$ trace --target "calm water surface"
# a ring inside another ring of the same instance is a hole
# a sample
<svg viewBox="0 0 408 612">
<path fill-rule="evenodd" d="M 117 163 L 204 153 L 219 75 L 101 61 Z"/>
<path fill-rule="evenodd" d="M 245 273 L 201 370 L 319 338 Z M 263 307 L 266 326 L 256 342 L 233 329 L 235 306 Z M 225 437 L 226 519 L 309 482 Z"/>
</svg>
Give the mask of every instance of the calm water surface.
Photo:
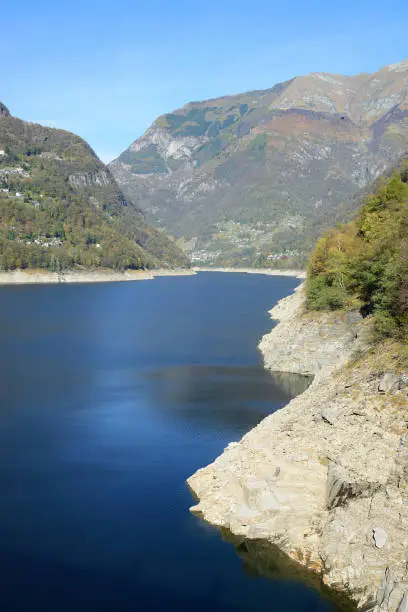
<svg viewBox="0 0 408 612">
<path fill-rule="evenodd" d="M 248 567 L 231 544 L 223 541 L 218 531 L 188 513 L 193 501 L 184 480 L 197 469 L 214 459 L 230 441 L 237 440 L 265 415 L 285 404 L 297 388 L 295 379 L 282 385 L 275 382 L 262 367 L 256 345 L 260 336 L 271 327 L 266 309 L 297 286 L 296 279 L 252 275 L 205 273 L 190 277 L 160 278 L 152 282 L 0 287 L 0 575 L 0 609 L 5 612 L 39 610 L 43 612 L 142 611 L 321 611 L 333 609 L 319 595 L 301 584 L 283 579 L 267 580 Z"/>
</svg>

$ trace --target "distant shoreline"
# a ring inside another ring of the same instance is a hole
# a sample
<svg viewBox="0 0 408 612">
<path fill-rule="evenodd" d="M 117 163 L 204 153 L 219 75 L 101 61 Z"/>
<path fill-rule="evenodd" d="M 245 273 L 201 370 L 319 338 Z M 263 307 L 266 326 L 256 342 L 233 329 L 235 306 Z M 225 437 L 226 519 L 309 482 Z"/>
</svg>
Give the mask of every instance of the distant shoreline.
<svg viewBox="0 0 408 612">
<path fill-rule="evenodd" d="M 72 283 L 126 282 L 132 281 L 149 280 L 162 276 L 189 276 L 197 274 L 199 272 L 220 272 L 235 273 L 258 274 L 273 276 L 286 276 L 295 277 L 301 279 L 305 279 L 305 272 L 301 270 L 285 270 L 254 268 L 223 268 L 201 267 L 193 267 L 189 269 L 128 270 L 121 272 L 117 272 L 110 270 L 82 270 L 84 271 L 72 270 L 61 273 L 38 269 L 31 269 L 7 271 L 0 271 L 0 285 L 47 284 Z"/>
<path fill-rule="evenodd" d="M 122 282 L 146 280 L 150 280 L 160 276 L 177 276 L 194 275 L 197 273 L 191 269 L 168 269 L 146 270 L 127 270 L 123 272 L 116 272 L 111 270 L 79 271 L 69 271 L 62 273 L 52 272 L 44 270 L 32 269 L 28 270 L 22 270 L 4 271 L 0 272 L 0 285 L 41 284 L 76 283 Z"/>
<path fill-rule="evenodd" d="M 213 267 L 198 267 L 196 266 L 191 269 L 195 272 L 221 272 L 236 273 L 259 274 L 267 275 L 272 276 L 286 276 L 295 277 L 301 279 L 306 279 L 306 272 L 303 270 L 284 269 L 260 268 L 225 268 L 221 267 L 217 268 Z"/>
</svg>

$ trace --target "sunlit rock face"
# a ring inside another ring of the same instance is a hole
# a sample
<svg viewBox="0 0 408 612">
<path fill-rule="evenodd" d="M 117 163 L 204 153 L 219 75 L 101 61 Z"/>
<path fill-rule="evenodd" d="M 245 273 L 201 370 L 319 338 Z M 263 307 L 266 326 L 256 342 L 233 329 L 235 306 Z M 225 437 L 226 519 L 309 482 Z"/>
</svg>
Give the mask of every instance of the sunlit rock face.
<svg viewBox="0 0 408 612">
<path fill-rule="evenodd" d="M 178 238 L 195 261 L 227 265 L 274 264 L 280 261 L 299 260 L 321 230 L 349 217 L 359 207 L 352 197 L 367 186 L 408 148 L 408 61 L 382 68 L 377 73 L 348 76 L 318 73 L 297 77 L 268 89 L 188 104 L 182 108 L 158 118 L 149 129 L 109 166 L 126 194 L 145 210 L 152 222 Z"/>
<path fill-rule="evenodd" d="M 368 322 L 354 313 L 305 313 L 303 293 L 301 289 L 282 301 L 271 311 L 271 316 L 281 322 L 260 342 L 267 368 L 305 374 L 315 374 L 312 384 L 285 407 L 266 418 L 238 442 L 230 444 L 212 464 L 196 472 L 188 481 L 199 501 L 191 510 L 210 522 L 248 540 L 264 540 L 277 546 L 292 559 L 321 575 L 325 584 L 350 594 L 360 609 L 391 612 L 406 610 L 408 596 L 408 583 L 406 571 L 406 552 L 408 548 L 408 512 L 407 508 L 408 438 L 406 431 L 407 388 L 402 377 L 392 383 L 364 362 L 358 366 L 346 365 L 355 352 L 364 349 L 368 339 Z"/>
</svg>

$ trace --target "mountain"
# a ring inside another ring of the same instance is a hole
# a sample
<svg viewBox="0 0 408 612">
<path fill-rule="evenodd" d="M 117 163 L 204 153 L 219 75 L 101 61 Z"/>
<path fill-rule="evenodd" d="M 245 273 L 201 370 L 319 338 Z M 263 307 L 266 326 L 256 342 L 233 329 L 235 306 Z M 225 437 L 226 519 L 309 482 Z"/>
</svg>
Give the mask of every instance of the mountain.
<svg viewBox="0 0 408 612">
<path fill-rule="evenodd" d="M 79 266 L 89 268 L 106 267 L 115 269 L 189 265 L 188 259 L 165 235 L 147 224 L 141 211 L 126 199 L 108 168 L 100 161 L 87 143 L 72 133 L 26 122 L 12 116 L 4 104 L 0 103 L 0 269 L 35 267 L 57 270 Z"/>
<path fill-rule="evenodd" d="M 150 222 L 172 234 L 195 261 L 220 264 L 287 265 L 303 262 L 317 235 L 339 217 L 347 218 L 354 210 L 352 196 L 369 184 L 408 149 L 408 60 L 383 68 L 376 73 L 347 76 L 319 73 L 293 78 L 270 89 L 190 103 L 178 110 L 158 118 L 151 127 L 110 165 L 110 169 L 128 197 L 145 211 Z"/>
</svg>

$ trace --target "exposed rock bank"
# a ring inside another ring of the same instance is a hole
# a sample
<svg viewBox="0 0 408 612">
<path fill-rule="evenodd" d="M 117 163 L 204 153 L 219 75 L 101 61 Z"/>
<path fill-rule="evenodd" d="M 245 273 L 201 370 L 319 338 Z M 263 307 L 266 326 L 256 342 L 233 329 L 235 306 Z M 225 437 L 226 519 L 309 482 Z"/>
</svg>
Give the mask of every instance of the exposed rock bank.
<svg viewBox="0 0 408 612">
<path fill-rule="evenodd" d="M 159 276 L 178 276 L 191 275 L 196 274 L 192 269 L 168 269 L 146 270 L 127 270 L 123 272 L 117 272 L 110 270 L 97 270 L 69 271 L 61 273 L 31 269 L 29 270 L 0 271 L 0 285 L 23 284 L 44 284 L 65 283 L 121 282 L 128 281 L 149 280 Z"/>
<path fill-rule="evenodd" d="M 336 589 L 347 591 L 361 609 L 379 611 L 408 611 L 407 553 L 408 549 L 408 504 L 406 490 L 408 474 L 407 389 L 397 375 L 379 376 L 361 361 L 359 365 L 345 366 L 350 357 L 365 346 L 367 322 L 355 314 L 304 313 L 303 289 L 299 288 L 294 294 L 281 301 L 270 313 L 280 323 L 259 344 L 269 369 L 316 375 L 310 387 L 281 410 L 267 417 L 238 443 L 231 443 L 214 463 L 196 472 L 188 482 L 200 502 L 191 509 L 216 526 L 229 528 L 234 534 L 251 539 L 262 538 L 276 545 L 293 559 L 321 574 L 325 583 Z"/>
<path fill-rule="evenodd" d="M 192 268 L 197 272 L 220 272 L 237 273 L 256 274 L 260 274 L 272 276 L 284 276 L 295 277 L 300 279 L 304 279 L 306 275 L 305 270 L 283 269 L 261 268 L 253 268 L 245 267 L 247 268 L 227 267 L 210 267 L 199 266 Z"/>
</svg>

